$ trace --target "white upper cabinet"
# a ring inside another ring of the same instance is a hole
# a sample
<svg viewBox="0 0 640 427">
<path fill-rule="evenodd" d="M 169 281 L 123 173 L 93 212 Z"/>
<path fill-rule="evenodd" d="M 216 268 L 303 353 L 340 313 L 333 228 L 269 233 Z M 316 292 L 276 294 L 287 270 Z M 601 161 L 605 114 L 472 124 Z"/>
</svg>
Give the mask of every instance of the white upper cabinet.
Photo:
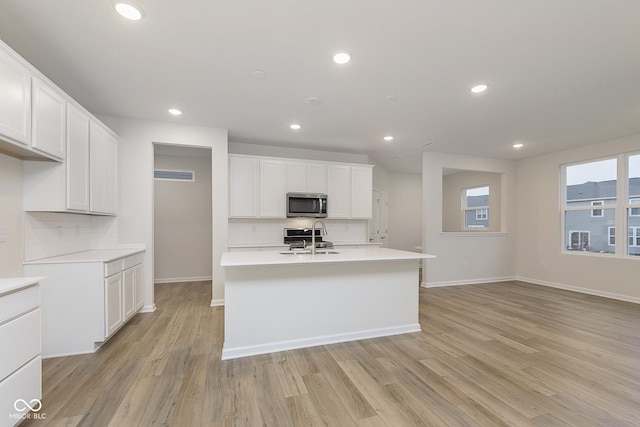
<svg viewBox="0 0 640 427">
<path fill-rule="evenodd" d="M 31 73 L 29 69 L 6 51 L 0 44 L 0 139 L 16 142 L 27 146 L 31 146 Z"/>
<path fill-rule="evenodd" d="M 327 208 L 328 218 L 349 218 L 351 211 L 351 167 L 347 165 L 332 165 L 327 165 Z"/>
<path fill-rule="evenodd" d="M 116 214 L 117 210 L 117 139 L 105 128 L 95 121 L 90 121 L 89 145 L 90 161 L 90 210 L 95 213 Z"/>
<path fill-rule="evenodd" d="M 320 163 L 307 163 L 307 192 L 314 193 L 327 194 L 327 165 Z"/>
<path fill-rule="evenodd" d="M 286 161 L 286 174 L 287 192 L 314 193 L 327 194 L 327 168 L 326 164 L 300 161 Z"/>
<path fill-rule="evenodd" d="M 351 218 L 372 218 L 372 168 L 369 166 L 351 166 Z"/>
<path fill-rule="evenodd" d="M 328 218 L 369 219 L 372 214 L 372 166 L 343 163 L 299 160 L 231 154 L 229 166 L 229 217 L 234 218 L 286 218 L 286 193 L 290 192 L 327 194 Z"/>
<path fill-rule="evenodd" d="M 262 159 L 259 164 L 260 170 L 260 188 L 259 195 L 260 211 L 259 216 L 266 218 L 286 218 L 286 201 L 285 197 L 286 193 L 285 176 L 285 162 L 281 160 Z"/>
<path fill-rule="evenodd" d="M 67 132 L 66 137 L 67 141 L 66 166 L 66 208 L 71 210 L 80 211 L 89 211 L 90 207 L 89 196 L 89 137 L 90 117 L 72 104 L 68 104 L 67 109 Z"/>
<path fill-rule="evenodd" d="M 32 148 L 38 151 L 46 153 L 58 159 L 63 160 L 65 156 L 65 131 L 66 101 L 62 93 L 35 76 L 33 79 L 32 138 Z"/>
<path fill-rule="evenodd" d="M 258 217 L 258 178 L 259 160 L 256 158 L 230 156 L 229 161 L 229 217 Z"/>
</svg>

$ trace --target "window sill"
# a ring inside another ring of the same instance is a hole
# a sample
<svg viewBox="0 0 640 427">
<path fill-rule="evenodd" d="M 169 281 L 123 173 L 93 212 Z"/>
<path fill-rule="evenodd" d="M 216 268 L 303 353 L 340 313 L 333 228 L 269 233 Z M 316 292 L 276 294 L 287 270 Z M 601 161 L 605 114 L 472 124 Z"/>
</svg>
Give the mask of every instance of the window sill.
<svg viewBox="0 0 640 427">
<path fill-rule="evenodd" d="M 442 232 L 439 234 L 443 237 L 507 237 L 509 233 L 507 232 L 502 232 L 480 231 L 474 232 Z"/>
</svg>

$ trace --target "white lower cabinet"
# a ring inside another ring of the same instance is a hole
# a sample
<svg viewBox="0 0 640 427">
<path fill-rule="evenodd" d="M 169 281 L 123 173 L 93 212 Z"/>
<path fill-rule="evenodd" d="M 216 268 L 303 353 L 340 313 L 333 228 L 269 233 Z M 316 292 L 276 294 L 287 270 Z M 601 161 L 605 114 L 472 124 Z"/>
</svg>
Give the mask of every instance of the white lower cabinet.
<svg viewBox="0 0 640 427">
<path fill-rule="evenodd" d="M 100 346 L 117 332 L 143 305 L 144 253 L 140 252 L 110 261 L 70 262 L 34 261 L 24 265 L 26 275 L 47 276 L 42 281 L 42 355 L 45 358 L 95 352 Z"/>
<path fill-rule="evenodd" d="M 37 282 L 30 282 L 22 287 L 3 290 L 0 285 L 0 341 L 4 349 L 0 352 L 0 413 L 4 414 L 0 421 L 0 426 L 13 426 L 22 421 L 22 417 L 28 410 L 24 405 L 16 404 L 20 399 L 35 406 L 42 396 L 41 341 L 41 319 L 39 286 Z"/>
</svg>

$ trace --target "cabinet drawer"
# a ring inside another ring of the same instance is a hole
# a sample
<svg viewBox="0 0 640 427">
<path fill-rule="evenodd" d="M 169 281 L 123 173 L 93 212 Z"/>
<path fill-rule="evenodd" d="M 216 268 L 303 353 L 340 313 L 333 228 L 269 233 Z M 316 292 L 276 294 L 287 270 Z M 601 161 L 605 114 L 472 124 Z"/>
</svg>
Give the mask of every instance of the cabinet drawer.
<svg viewBox="0 0 640 427">
<path fill-rule="evenodd" d="M 28 288 L 8 294 L 0 298 L 0 325 L 10 319 L 14 318 L 39 306 L 40 300 L 40 293 L 38 284 Z"/>
<path fill-rule="evenodd" d="M 119 260 L 112 261 L 104 264 L 105 268 L 105 277 L 108 277 L 121 272 L 123 269 L 123 260 L 121 259 L 117 259 Z"/>
<path fill-rule="evenodd" d="M 22 399 L 37 409 L 38 402 L 31 402 L 35 399 L 41 400 L 42 394 L 42 387 L 41 383 L 42 373 L 42 365 L 40 356 L 38 356 L 13 374 L 0 383 L 0 412 L 2 415 L 2 425 L 16 425 L 20 419 L 20 415 L 25 413 L 29 410 L 22 405 L 17 405 L 22 411 L 15 410 L 15 406 L 17 399 Z"/>
<path fill-rule="evenodd" d="M 140 264 L 144 261 L 144 253 L 140 253 L 125 258 L 123 261 L 123 270 L 125 270 L 134 266 Z"/>
<path fill-rule="evenodd" d="M 0 355 L 0 379 L 4 379 L 27 361 L 40 354 L 41 350 L 40 327 L 40 310 L 38 309 L 5 324 L 0 327 L 0 341 L 5 349 Z"/>
</svg>

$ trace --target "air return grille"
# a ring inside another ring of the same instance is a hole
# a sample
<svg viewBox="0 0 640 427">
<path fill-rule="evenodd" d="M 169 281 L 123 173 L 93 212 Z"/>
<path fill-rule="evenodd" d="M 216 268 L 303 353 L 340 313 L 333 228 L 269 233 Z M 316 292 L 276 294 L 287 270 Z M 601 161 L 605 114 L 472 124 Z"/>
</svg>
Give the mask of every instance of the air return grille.
<svg viewBox="0 0 640 427">
<path fill-rule="evenodd" d="M 194 171 L 176 170 L 154 169 L 154 179 L 159 180 L 178 181 L 195 182 L 195 175 Z"/>
</svg>

